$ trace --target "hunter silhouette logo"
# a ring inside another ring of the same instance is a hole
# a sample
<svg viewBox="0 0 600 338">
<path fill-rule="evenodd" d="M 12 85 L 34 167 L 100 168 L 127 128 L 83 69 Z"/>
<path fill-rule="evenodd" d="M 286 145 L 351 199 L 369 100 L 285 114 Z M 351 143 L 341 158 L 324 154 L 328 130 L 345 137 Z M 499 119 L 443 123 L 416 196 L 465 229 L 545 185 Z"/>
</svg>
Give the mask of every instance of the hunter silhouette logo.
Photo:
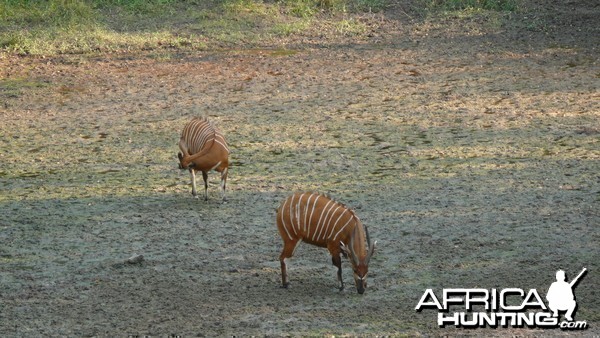
<svg viewBox="0 0 600 338">
<path fill-rule="evenodd" d="M 462 288 L 443 289 L 440 301 L 432 289 L 426 289 L 415 309 L 418 313 L 424 309 L 431 308 L 438 310 L 437 322 L 439 327 L 451 326 L 467 328 L 483 328 L 488 327 L 495 328 L 518 327 L 539 328 L 557 328 L 575 330 L 580 330 L 588 328 L 587 321 L 574 321 L 573 316 L 577 306 L 573 290 L 587 271 L 584 267 L 580 274 L 570 282 L 566 281 L 565 271 L 559 269 L 556 273 L 556 281 L 551 284 L 546 295 L 547 305 L 541 298 L 536 289 L 531 289 L 527 292 L 519 288 L 489 289 L 474 288 L 470 289 Z M 560 322 L 560 312 L 565 312 L 565 321 Z M 451 308 L 459 307 L 452 313 Z"/>
<path fill-rule="evenodd" d="M 549 308 L 553 311 L 553 317 L 558 317 L 558 311 L 566 311 L 565 318 L 568 321 L 573 321 L 572 316 L 577 306 L 574 294 L 573 289 L 583 275 L 586 273 L 587 269 L 585 267 L 576 278 L 571 281 L 571 283 L 566 282 L 565 272 L 559 269 L 556 273 L 556 282 L 552 283 L 546 296 Z"/>
</svg>

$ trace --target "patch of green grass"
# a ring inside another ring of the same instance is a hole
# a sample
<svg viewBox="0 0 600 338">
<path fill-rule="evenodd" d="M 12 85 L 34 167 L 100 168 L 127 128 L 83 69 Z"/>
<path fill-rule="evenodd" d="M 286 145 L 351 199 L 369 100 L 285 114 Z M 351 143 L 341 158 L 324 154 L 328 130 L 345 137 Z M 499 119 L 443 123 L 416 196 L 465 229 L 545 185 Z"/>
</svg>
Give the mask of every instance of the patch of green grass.
<svg viewBox="0 0 600 338">
<path fill-rule="evenodd" d="M 109 9 L 120 8 L 131 13 L 134 13 L 139 15 L 144 14 L 155 14 L 163 11 L 172 7 L 170 5 L 174 4 L 177 0 L 97 0 L 92 2 L 95 7 L 102 9 Z"/>
<path fill-rule="evenodd" d="M 9 78 L 5 79 L 0 79 L 0 97 L 4 96 L 7 97 L 13 97 L 20 96 L 23 90 L 35 88 L 41 88 L 45 87 L 49 85 L 48 83 L 22 78 Z"/>
<path fill-rule="evenodd" d="M 18 27 L 32 29 L 30 28 L 49 27 L 70 27 L 89 24 L 95 21 L 93 8 L 88 4 L 82 1 L 26 1 L 6 0 L 0 3 L 0 24 L 3 29 L 9 29 Z"/>
<path fill-rule="evenodd" d="M 221 5 L 225 12 L 230 13 L 251 13 L 259 15 L 276 15 L 277 13 L 275 7 L 271 6 L 259 1 L 249 0 L 226 0 Z"/>
<path fill-rule="evenodd" d="M 289 11 L 293 15 L 304 18 L 312 17 L 316 14 L 322 11 L 341 12 L 359 12 L 368 11 L 370 12 L 383 10 L 387 0 L 279 0 L 284 5 L 283 8 Z"/>
<path fill-rule="evenodd" d="M 274 35 L 284 37 L 300 33 L 313 27 L 317 20 L 331 20 L 331 16 L 320 14 L 327 13 L 362 11 L 371 11 L 383 9 L 386 0 L 280 0 L 274 1 L 252 0 L 65 0 L 30 1 L 5 0 L 0 3 L 0 52 L 27 55 L 78 54 L 85 53 L 175 48 L 202 49 L 213 43 L 220 47 L 226 45 L 252 44 Z M 335 24 L 338 31 L 361 33 L 361 27 L 349 19 Z"/>
<path fill-rule="evenodd" d="M 179 47 L 194 47 L 201 48 L 205 45 L 192 35 L 188 36 L 178 36 L 166 31 L 134 33 L 120 33 L 98 27 L 94 27 L 85 32 L 68 30 L 40 31 L 42 30 L 16 32 L 6 39 L 0 39 L 0 47 L 6 51 L 19 54 L 40 55 L 67 54 L 76 54 L 98 52 L 109 52 L 142 49 L 172 48 Z"/>
<path fill-rule="evenodd" d="M 310 25 L 310 19 L 301 19 L 295 21 L 289 22 L 277 23 L 273 25 L 270 31 L 274 34 L 278 36 L 289 36 L 294 34 L 299 33 L 307 29 Z"/>
<path fill-rule="evenodd" d="M 363 23 L 353 19 L 344 19 L 333 23 L 337 31 L 343 34 L 359 34 L 364 33 L 367 29 L 366 25 Z"/>
<path fill-rule="evenodd" d="M 203 7 L 195 6 L 190 12 L 187 5 L 192 5 L 192 1 L 158 0 L 145 1 L 137 0 L 114 0 L 78 1 L 50 0 L 48 1 L 8 1 L 0 2 L 0 52 L 37 55 L 74 54 L 94 52 L 167 48 L 202 48 L 206 46 L 204 40 L 196 34 L 186 32 L 182 33 L 172 26 L 178 27 L 178 19 L 191 21 L 198 18 L 203 12 Z"/>
</svg>

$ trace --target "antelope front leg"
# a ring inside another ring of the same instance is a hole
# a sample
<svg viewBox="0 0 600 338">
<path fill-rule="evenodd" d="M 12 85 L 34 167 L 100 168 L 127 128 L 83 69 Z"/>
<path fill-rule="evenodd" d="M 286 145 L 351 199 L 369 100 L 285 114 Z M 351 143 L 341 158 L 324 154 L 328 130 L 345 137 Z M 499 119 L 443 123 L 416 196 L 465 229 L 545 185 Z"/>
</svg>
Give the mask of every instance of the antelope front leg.
<svg viewBox="0 0 600 338">
<path fill-rule="evenodd" d="M 280 260 L 281 265 L 282 283 L 282 287 L 284 288 L 288 288 L 289 284 L 286 266 L 285 258 L 281 259 Z"/>
<path fill-rule="evenodd" d="M 341 258 L 340 255 L 334 255 L 336 256 L 332 256 L 332 264 L 338 268 L 337 274 L 337 278 L 340 283 L 339 291 L 343 291 L 344 287 L 344 285 L 342 277 Z"/>
<path fill-rule="evenodd" d="M 197 194 L 196 185 L 196 178 L 194 169 L 190 168 L 189 170 L 191 175 L 192 189 L 192 195 L 195 197 L 193 198 L 198 198 Z"/>
<path fill-rule="evenodd" d="M 287 267 L 285 259 L 292 257 L 296 247 L 300 240 L 296 238 L 289 241 L 284 242 L 284 247 L 281 254 L 279 258 L 281 263 L 282 285 L 283 288 L 288 288 L 289 284 L 287 271 Z"/>
</svg>

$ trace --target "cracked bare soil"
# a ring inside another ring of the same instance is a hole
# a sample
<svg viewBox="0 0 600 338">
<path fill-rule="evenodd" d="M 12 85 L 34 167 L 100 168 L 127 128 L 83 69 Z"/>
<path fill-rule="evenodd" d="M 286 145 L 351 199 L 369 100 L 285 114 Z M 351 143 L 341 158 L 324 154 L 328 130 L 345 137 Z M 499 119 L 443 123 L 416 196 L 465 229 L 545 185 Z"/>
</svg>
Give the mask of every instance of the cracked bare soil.
<svg viewBox="0 0 600 338">
<path fill-rule="evenodd" d="M 0 60 L 0 76 L 6 81 L 0 91 L 0 336 L 247 335 L 576 335 L 582 332 L 509 328 L 470 330 L 437 327 L 437 310 L 414 311 L 423 290 L 457 287 L 537 289 L 543 297 L 560 267 L 572 278 L 585 266 L 589 272 L 574 290 L 578 303 L 577 319 L 588 321 L 587 335 L 600 334 L 600 254 L 600 134 L 599 65 L 600 9 L 594 1 L 542 2 L 532 2 L 530 11 L 507 19 L 507 24 L 449 17 L 432 20 L 417 20 L 399 4 L 381 16 L 371 35 L 321 40 L 310 32 L 288 43 L 289 50 L 262 48 L 193 52 L 176 51 L 44 58 L 8 57 Z M 337 292 L 334 268 L 325 250 L 301 244 L 289 265 L 291 288 L 281 289 L 278 260 L 281 244 L 274 222 L 274 210 L 289 193 L 302 190 L 322 191 L 355 208 L 379 246 L 370 264 L 369 287 L 362 297 L 354 290 L 348 262 L 343 262 L 346 291 Z M 218 175 L 210 174 L 209 202 L 191 198 L 188 173 L 177 169 L 176 155 L 179 132 L 187 120 L 197 114 L 209 115 L 225 134 L 232 149 L 228 203 L 219 202 Z M 136 253 L 144 256 L 142 263 L 126 264 L 125 260 Z M 6 86 L 7 80 L 22 84 L 17 88 Z"/>
</svg>

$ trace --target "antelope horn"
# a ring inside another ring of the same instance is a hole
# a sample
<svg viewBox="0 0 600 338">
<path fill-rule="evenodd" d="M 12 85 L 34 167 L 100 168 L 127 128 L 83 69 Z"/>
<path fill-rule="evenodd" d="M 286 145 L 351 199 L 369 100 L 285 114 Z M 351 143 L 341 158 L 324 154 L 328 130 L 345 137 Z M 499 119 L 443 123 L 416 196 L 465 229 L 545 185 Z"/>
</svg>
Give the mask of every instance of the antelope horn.
<svg viewBox="0 0 600 338">
<path fill-rule="evenodd" d="M 374 245 L 371 245 L 370 238 L 368 231 L 368 227 L 367 226 L 363 224 L 365 231 L 368 248 L 367 258 L 366 259 L 366 263 L 368 264 L 374 252 L 375 246 L 377 242 L 376 240 L 373 244 Z"/>
<path fill-rule="evenodd" d="M 366 261 L 367 263 L 368 264 L 374 252 L 377 241 L 374 241 L 373 245 L 369 247 L 369 251 L 368 252 Z"/>
<path fill-rule="evenodd" d="M 367 244 L 370 249 L 371 244 L 370 243 L 370 238 L 368 230 L 368 227 L 367 226 L 363 224 L 364 229 L 365 231 L 367 243 Z"/>
</svg>

